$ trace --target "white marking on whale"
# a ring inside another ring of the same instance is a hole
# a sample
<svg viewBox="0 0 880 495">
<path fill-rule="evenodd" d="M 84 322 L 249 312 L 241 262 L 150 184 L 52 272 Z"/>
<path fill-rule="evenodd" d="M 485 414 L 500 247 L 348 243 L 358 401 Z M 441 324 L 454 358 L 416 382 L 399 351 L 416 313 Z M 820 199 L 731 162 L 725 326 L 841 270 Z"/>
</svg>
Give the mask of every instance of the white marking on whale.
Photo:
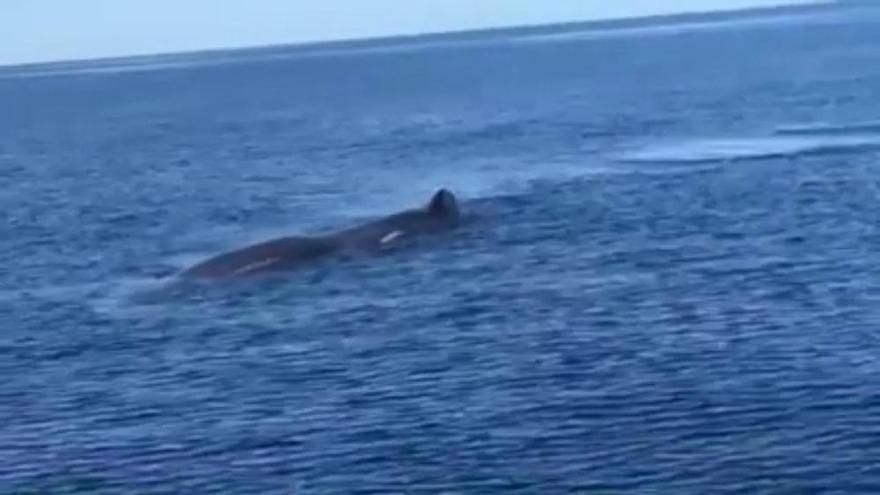
<svg viewBox="0 0 880 495">
<path fill-rule="evenodd" d="M 233 275 L 241 275 L 269 266 L 278 262 L 281 258 L 276 257 L 248 264 L 243 267 L 238 269 L 233 272 Z"/>
<path fill-rule="evenodd" d="M 404 235 L 404 232 L 400 230 L 395 230 L 386 235 L 380 239 L 380 244 L 384 245 L 389 243 L 395 240 Z"/>
</svg>

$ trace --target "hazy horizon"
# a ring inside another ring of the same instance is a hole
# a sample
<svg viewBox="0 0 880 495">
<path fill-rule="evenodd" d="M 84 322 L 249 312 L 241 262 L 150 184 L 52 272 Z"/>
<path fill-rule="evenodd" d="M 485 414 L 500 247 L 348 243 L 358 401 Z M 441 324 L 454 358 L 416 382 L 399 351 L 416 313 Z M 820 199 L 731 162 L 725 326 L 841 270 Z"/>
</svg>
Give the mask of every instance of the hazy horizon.
<svg viewBox="0 0 880 495">
<path fill-rule="evenodd" d="M 732 10 L 826 2 L 805 0 L 680 0 L 661 4 L 655 0 L 621 0 L 613 4 L 589 4 L 580 0 L 559 0 L 539 6 L 531 0 L 486 0 L 475 6 L 470 0 L 422 0 L 416 9 L 411 5 L 402 6 L 400 0 L 374 0 L 368 4 L 349 0 L 326 0 L 322 3 L 276 0 L 227 0 L 220 6 L 210 0 L 191 0 L 183 4 L 167 0 L 141 1 L 81 0 L 75 4 L 56 0 L 9 0 L 0 7 L 0 65 L 12 65 L 226 49 L 424 34 L 482 29 L 650 16 L 681 13 Z"/>
</svg>

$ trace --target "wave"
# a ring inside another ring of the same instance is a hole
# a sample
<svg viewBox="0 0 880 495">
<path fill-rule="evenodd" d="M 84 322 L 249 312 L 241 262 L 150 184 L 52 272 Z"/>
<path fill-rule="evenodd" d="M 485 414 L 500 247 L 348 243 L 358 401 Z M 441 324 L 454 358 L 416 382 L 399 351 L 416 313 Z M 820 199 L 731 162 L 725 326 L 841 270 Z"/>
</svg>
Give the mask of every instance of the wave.
<svg viewBox="0 0 880 495">
<path fill-rule="evenodd" d="M 575 41 L 596 39 L 641 37 L 673 35 L 701 31 L 757 27 L 775 27 L 781 24 L 801 23 L 807 19 L 818 23 L 822 18 L 822 14 L 816 13 L 797 13 L 793 14 L 764 16 L 759 18 L 746 18 L 705 21 L 676 22 L 672 23 L 642 26 L 594 28 L 557 33 L 524 35 L 516 39 L 517 42 L 542 42 Z M 830 22 L 825 14 L 825 22 Z"/>
<path fill-rule="evenodd" d="M 630 163 L 707 163 L 779 158 L 793 158 L 810 155 L 863 152 L 880 149 L 880 136 L 825 136 L 823 137 L 780 137 L 729 139 L 700 139 L 668 144 L 651 145 L 639 150 L 618 155 L 615 160 Z"/>
<path fill-rule="evenodd" d="M 832 124 L 826 123 L 804 124 L 781 126 L 776 128 L 775 133 L 781 135 L 828 135 L 874 133 L 880 133 L 880 120 L 870 121 L 856 122 L 845 124 Z"/>
</svg>

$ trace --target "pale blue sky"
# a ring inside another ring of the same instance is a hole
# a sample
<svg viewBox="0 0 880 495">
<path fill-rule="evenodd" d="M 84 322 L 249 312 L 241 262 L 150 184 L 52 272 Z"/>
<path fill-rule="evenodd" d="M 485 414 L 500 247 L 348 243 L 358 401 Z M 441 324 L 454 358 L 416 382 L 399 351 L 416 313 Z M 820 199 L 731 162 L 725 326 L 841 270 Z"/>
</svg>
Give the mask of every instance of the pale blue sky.
<svg viewBox="0 0 880 495">
<path fill-rule="evenodd" d="M 432 32 L 504 26 L 623 17 L 687 11 L 699 11 L 804 2 L 795 0 L 0 0 L 0 65 L 44 61 L 172 52 L 214 48 L 248 46 Z"/>
</svg>

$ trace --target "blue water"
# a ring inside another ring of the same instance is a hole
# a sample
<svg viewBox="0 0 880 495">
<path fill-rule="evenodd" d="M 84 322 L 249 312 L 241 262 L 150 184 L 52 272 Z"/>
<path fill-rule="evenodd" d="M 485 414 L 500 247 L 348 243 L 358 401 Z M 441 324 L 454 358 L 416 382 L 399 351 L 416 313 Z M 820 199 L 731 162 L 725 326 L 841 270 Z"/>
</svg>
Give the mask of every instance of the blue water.
<svg viewBox="0 0 880 495">
<path fill-rule="evenodd" d="M 317 51 L 285 51 L 44 71 L 8 69 L 0 76 L 0 488 L 1 493 L 805 493 L 880 494 L 880 9 L 835 7 L 761 18 L 607 29 L 569 28 L 554 34 L 520 33 Z M 440 186 L 456 191 L 472 221 L 427 246 L 292 274 L 287 281 L 225 285 L 144 304 L 136 297 L 196 261 L 230 248 L 287 233 L 324 231 L 421 204 Z"/>
</svg>

